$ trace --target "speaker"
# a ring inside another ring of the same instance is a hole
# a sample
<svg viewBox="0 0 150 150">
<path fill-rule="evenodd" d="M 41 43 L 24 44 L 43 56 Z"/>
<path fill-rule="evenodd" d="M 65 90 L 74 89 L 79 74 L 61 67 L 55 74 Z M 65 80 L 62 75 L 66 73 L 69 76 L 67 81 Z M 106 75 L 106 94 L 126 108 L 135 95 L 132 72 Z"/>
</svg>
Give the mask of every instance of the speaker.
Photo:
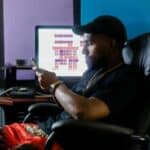
<svg viewBox="0 0 150 150">
<path fill-rule="evenodd" d="M 8 88 L 14 86 L 15 86 L 16 80 L 16 69 L 15 68 L 10 66 L 11 67 L 7 67 L 6 70 L 5 83 L 5 87 Z"/>
</svg>

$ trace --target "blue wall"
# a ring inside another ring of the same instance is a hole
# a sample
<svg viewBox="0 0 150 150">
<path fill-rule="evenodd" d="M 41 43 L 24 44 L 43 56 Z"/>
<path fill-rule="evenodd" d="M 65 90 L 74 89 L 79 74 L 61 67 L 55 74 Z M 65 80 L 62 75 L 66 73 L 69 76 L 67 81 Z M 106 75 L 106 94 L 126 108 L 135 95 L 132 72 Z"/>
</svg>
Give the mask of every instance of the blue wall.
<svg viewBox="0 0 150 150">
<path fill-rule="evenodd" d="M 108 14 L 110 14 L 118 17 L 122 20 L 125 25 L 127 29 L 129 39 L 141 33 L 148 32 L 150 32 L 150 0 L 87 0 L 81 0 L 81 24 L 85 24 L 86 23 L 95 17 L 99 15 Z"/>
</svg>

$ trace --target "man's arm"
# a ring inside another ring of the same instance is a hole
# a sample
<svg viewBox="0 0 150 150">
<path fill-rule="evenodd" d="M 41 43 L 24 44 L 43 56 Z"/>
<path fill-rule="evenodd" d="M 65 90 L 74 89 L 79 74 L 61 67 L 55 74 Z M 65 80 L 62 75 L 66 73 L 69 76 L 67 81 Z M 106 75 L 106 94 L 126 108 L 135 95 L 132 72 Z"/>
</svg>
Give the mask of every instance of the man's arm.
<svg viewBox="0 0 150 150">
<path fill-rule="evenodd" d="M 101 100 L 97 98 L 91 97 L 92 98 L 87 98 L 83 96 L 77 94 L 73 92 L 69 89 L 63 84 L 62 84 L 58 86 L 55 91 L 55 96 L 57 100 L 60 104 L 65 110 L 67 112 L 75 119 L 81 119 L 94 120 L 98 119 L 103 118 L 109 115 L 110 112 L 108 106 Z"/>
<path fill-rule="evenodd" d="M 58 102 L 64 109 L 67 112 L 75 119 L 82 119 L 93 120 L 102 118 L 108 116 L 110 112 L 108 106 L 100 99 L 92 97 L 93 98 L 87 98 L 73 92 L 63 84 L 60 84 L 55 90 L 54 95 L 56 98 Z M 50 72 L 39 68 L 35 70 L 38 77 L 38 80 L 40 85 L 42 89 L 47 90 L 49 89 L 50 85 L 58 81 L 58 79 L 55 74 L 56 73 Z"/>
</svg>

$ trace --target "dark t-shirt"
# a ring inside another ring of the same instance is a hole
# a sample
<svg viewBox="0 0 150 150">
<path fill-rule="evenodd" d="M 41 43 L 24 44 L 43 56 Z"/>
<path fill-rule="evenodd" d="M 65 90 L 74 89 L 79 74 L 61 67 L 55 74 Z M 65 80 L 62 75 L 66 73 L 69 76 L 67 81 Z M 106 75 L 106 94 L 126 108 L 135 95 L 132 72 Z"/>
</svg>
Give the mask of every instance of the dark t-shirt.
<svg viewBox="0 0 150 150">
<path fill-rule="evenodd" d="M 100 99 L 104 101 L 108 106 L 110 110 L 110 116 L 103 120 L 109 121 L 107 122 L 112 122 L 116 123 L 117 118 L 119 118 L 122 113 L 126 110 L 133 101 L 135 99 L 136 93 L 136 89 L 137 85 L 136 80 L 136 72 L 130 67 L 126 65 L 121 65 L 121 66 L 117 68 L 112 71 L 107 73 L 103 76 L 103 75 L 105 71 L 106 70 L 102 68 L 100 69 L 94 69 L 86 71 L 83 76 L 81 80 L 74 86 L 73 86 L 72 90 L 77 93 L 85 96 L 86 97 L 95 97 Z M 66 112 L 62 112 L 60 116 L 61 116 L 61 119 L 67 119 L 70 117 L 69 116 Z M 87 85 L 90 82 L 95 84 L 88 90 L 87 89 Z M 100 70 L 98 74 L 95 76 L 95 74 L 98 70 Z M 92 77 L 94 76 L 96 77 L 91 81 L 90 81 Z M 94 81 L 94 79 L 100 78 L 98 80 Z M 103 77 L 101 78 L 102 75 Z"/>
</svg>

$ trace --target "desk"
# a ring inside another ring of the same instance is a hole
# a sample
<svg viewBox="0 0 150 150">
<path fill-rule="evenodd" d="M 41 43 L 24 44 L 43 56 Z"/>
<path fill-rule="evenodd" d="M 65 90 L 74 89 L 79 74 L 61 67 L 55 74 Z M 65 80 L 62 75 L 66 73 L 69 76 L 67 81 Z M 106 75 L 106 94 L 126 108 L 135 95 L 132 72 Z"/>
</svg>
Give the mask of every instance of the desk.
<svg viewBox="0 0 150 150">
<path fill-rule="evenodd" d="M 36 103 L 48 102 L 50 98 L 50 96 L 35 96 L 35 98 L 16 98 L 4 97 L 0 97 L 0 106 L 2 106 L 4 108 L 6 120 L 6 124 L 9 124 L 13 122 L 21 122 L 27 113 L 27 108 L 28 110 L 29 105 Z"/>
<path fill-rule="evenodd" d="M 49 96 L 35 96 L 35 98 L 18 98 L 4 97 L 0 97 L 0 105 L 3 106 L 14 106 L 16 104 L 24 104 L 28 103 L 32 104 L 33 103 L 44 102 L 48 102 L 48 101 L 51 97 L 52 96 L 47 97 Z"/>
</svg>

